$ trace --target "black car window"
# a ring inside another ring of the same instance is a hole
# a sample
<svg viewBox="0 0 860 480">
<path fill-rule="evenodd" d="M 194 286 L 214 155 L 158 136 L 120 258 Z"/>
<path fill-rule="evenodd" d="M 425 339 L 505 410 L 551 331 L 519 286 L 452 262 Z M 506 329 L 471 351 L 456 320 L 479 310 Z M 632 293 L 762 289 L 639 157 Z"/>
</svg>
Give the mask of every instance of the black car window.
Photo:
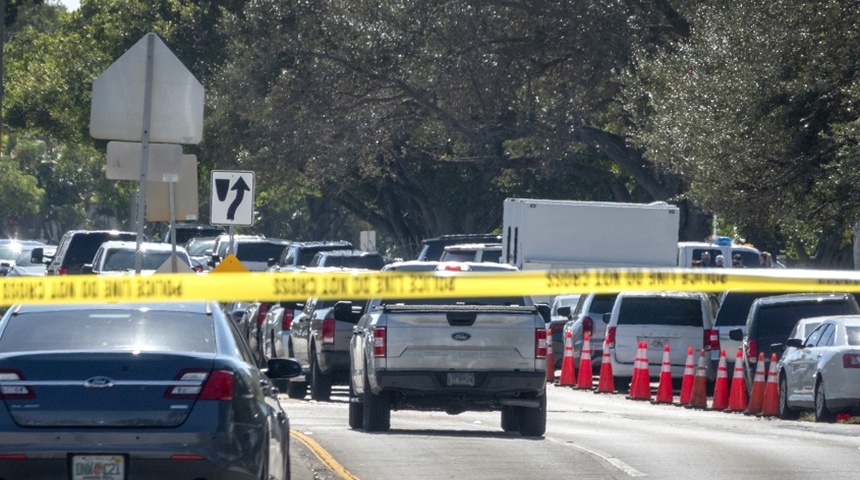
<svg viewBox="0 0 860 480">
<path fill-rule="evenodd" d="M 239 243 L 237 246 L 236 257 L 241 261 L 266 262 L 270 259 L 279 258 L 286 245 L 284 244 L 278 244 L 258 242 Z"/>
<path fill-rule="evenodd" d="M 112 235 L 106 234 L 81 234 L 72 237 L 64 260 L 64 264 L 83 264 L 91 262 L 102 243 L 109 240 L 136 241 L 136 234 L 124 234 Z"/>
<path fill-rule="evenodd" d="M 197 313 L 151 310 L 100 310 L 94 311 L 70 310 L 59 315 L 55 312 L 24 313 L 12 316 L 0 337 L 0 352 L 18 352 L 34 350 L 119 350 L 204 352 L 213 354 L 216 350 L 213 324 L 210 316 Z"/>
<path fill-rule="evenodd" d="M 598 315 L 611 312 L 615 303 L 618 294 L 600 294 L 595 296 L 592 302 L 588 313 Z"/>
<path fill-rule="evenodd" d="M 723 298 L 717 311 L 714 323 L 716 327 L 728 327 L 741 326 L 745 325 L 751 306 L 756 299 L 771 295 L 774 293 L 752 292 L 727 292 Z"/>
<path fill-rule="evenodd" d="M 634 297 L 623 298 L 617 324 L 634 325 L 665 325 L 703 327 L 702 302 L 697 298 Z"/>
<path fill-rule="evenodd" d="M 821 302 L 814 300 L 810 302 L 787 302 L 760 306 L 757 319 L 751 325 L 750 338 L 757 340 L 760 350 L 766 355 L 770 353 L 769 346 L 773 344 L 784 343 L 787 339 L 792 329 L 801 318 L 821 316 L 840 315 L 856 313 L 856 307 L 853 302 L 845 301 L 827 301 Z"/>
</svg>

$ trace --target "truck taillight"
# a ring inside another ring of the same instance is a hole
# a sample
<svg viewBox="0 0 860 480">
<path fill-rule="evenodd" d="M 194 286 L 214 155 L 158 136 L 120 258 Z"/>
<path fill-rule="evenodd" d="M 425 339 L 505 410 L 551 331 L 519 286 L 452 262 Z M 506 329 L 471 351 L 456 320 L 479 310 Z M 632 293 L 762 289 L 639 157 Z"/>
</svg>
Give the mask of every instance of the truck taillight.
<svg viewBox="0 0 860 480">
<path fill-rule="evenodd" d="M 583 332 L 586 332 L 590 334 L 593 334 L 593 320 L 589 317 L 591 316 L 584 316 L 582 322 Z"/>
<path fill-rule="evenodd" d="M 68 273 L 68 269 L 65 267 L 60 267 L 57 271 L 58 275 L 67 275 Z"/>
<path fill-rule="evenodd" d="M 747 346 L 747 350 L 746 354 L 749 362 L 753 364 L 757 363 L 758 352 L 757 345 L 757 340 L 749 340 Z"/>
<path fill-rule="evenodd" d="M 617 327 L 608 327 L 606 333 L 604 342 L 607 348 L 615 348 L 616 330 Z"/>
<path fill-rule="evenodd" d="M 284 331 L 289 331 L 291 327 L 292 320 L 294 319 L 294 309 L 286 309 L 282 318 L 282 324 L 281 329 Z"/>
<path fill-rule="evenodd" d="M 261 304 L 258 309 L 256 323 L 258 328 L 260 328 L 265 320 L 266 314 L 268 310 L 268 305 L 266 304 Z"/>
<path fill-rule="evenodd" d="M 843 368 L 860 368 L 860 354 L 856 353 L 847 353 L 843 355 Z"/>
<path fill-rule="evenodd" d="M 35 393 L 28 385 L 17 385 L 13 383 L 23 381 L 23 376 L 17 370 L 0 370 L 0 398 L 7 400 L 12 399 L 18 400 L 23 399 L 30 399 L 35 398 Z"/>
<path fill-rule="evenodd" d="M 375 327 L 373 333 L 373 353 L 374 357 L 386 357 L 386 327 Z"/>
<path fill-rule="evenodd" d="M 719 351 L 720 349 L 719 333 L 717 329 L 704 329 L 704 340 L 703 345 L 705 350 Z"/>
<path fill-rule="evenodd" d="M 545 358 L 547 355 L 547 330 L 544 328 L 537 328 L 535 331 L 535 354 L 536 358 Z"/>
<path fill-rule="evenodd" d="M 335 341 L 335 320 L 329 317 L 323 318 L 322 327 L 322 336 L 321 340 L 323 345 L 333 345 Z"/>
</svg>

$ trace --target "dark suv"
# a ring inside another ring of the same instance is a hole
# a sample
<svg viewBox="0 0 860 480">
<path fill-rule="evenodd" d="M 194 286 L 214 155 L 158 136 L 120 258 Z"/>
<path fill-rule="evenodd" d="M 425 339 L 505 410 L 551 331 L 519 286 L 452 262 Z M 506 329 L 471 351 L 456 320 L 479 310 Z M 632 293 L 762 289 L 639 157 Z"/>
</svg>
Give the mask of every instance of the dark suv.
<svg viewBox="0 0 860 480">
<path fill-rule="evenodd" d="M 125 241 L 136 241 L 137 235 L 133 232 L 110 230 L 73 230 L 65 233 L 60 241 L 54 256 L 48 265 L 46 275 L 76 275 L 82 273 L 81 269 L 84 264 L 92 263 L 95 254 L 104 241 L 114 240 Z M 39 263 L 43 261 L 43 250 L 37 248 L 33 250 L 32 257 L 34 263 Z"/>
<path fill-rule="evenodd" d="M 779 360 L 781 354 L 781 346 L 785 343 L 794 327 L 801 318 L 835 315 L 859 314 L 860 310 L 853 295 L 846 293 L 803 293 L 764 297 L 755 300 L 752 304 L 746 321 L 745 330 L 735 328 L 729 332 L 731 339 L 742 342 L 743 357 L 748 391 L 752 387 L 759 354 L 763 353 L 767 367 L 770 362 L 771 353 L 776 353 Z"/>
<path fill-rule="evenodd" d="M 273 270 L 289 270 L 309 266 L 315 255 L 320 252 L 334 250 L 353 250 L 353 245 L 347 241 L 317 241 L 313 242 L 293 242 L 288 248 L 284 250 L 278 261 L 277 265 L 274 266 Z"/>
</svg>

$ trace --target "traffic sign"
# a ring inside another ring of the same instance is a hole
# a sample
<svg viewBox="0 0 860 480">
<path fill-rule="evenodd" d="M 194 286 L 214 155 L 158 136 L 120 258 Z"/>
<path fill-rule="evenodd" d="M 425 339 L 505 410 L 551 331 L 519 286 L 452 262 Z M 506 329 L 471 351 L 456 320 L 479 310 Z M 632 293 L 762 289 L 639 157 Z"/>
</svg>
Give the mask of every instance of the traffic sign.
<svg viewBox="0 0 860 480">
<path fill-rule="evenodd" d="M 127 51 L 94 81 L 92 90 L 90 130 L 92 138 L 142 142 L 142 131 L 148 130 L 148 140 L 155 143 L 198 144 L 202 139 L 204 104 L 204 88 L 194 76 L 155 34 L 148 34 Z M 147 83 L 151 87 L 151 118 L 144 129 Z M 147 55 L 151 55 L 151 78 L 147 74 Z M 153 36 L 152 51 L 148 51 L 147 38 Z"/>
<path fill-rule="evenodd" d="M 254 195 L 254 171 L 211 171 L 211 205 L 210 224 L 215 225 L 253 225 Z"/>
<path fill-rule="evenodd" d="M 164 178 L 158 177 L 147 182 L 147 196 L 145 210 L 145 218 L 149 221 L 171 221 L 170 188 L 170 183 L 173 183 L 173 206 L 174 210 L 173 217 L 180 221 L 198 221 L 198 167 L 196 155 L 187 154 L 181 156 L 181 169 L 177 179 Z"/>
</svg>

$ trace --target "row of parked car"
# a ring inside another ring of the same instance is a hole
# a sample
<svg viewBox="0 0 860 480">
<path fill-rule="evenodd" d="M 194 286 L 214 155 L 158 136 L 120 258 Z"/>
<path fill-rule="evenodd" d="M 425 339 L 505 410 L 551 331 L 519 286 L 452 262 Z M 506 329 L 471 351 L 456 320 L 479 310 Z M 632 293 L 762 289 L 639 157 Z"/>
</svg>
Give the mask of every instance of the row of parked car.
<svg viewBox="0 0 860 480">
<path fill-rule="evenodd" d="M 597 374 L 603 359 L 603 349 L 608 347 L 617 386 L 629 385 L 639 341 L 648 343 L 648 360 L 655 380 L 660 370 L 664 346 L 670 346 L 672 378 L 679 382 L 683 379 L 689 347 L 705 350 L 708 357 L 707 373 L 710 383 L 714 381 L 721 352 L 725 352 L 729 368 L 734 364 L 737 352 L 741 353 L 747 387 L 751 392 L 760 355 L 765 359 L 765 369 L 776 368 L 779 373 L 782 417 L 795 419 L 801 409 L 814 409 L 816 419 L 827 421 L 835 418 L 835 412 L 860 410 L 860 308 L 854 295 L 846 293 L 807 293 L 775 294 L 771 292 L 726 291 L 718 295 L 684 292 L 626 292 L 611 294 L 558 295 L 550 308 L 551 318 L 547 325 L 552 339 L 557 369 L 561 367 L 565 337 L 572 336 L 574 365 L 579 368 L 585 333 L 589 334 L 592 366 Z M 772 353 L 776 355 L 778 365 L 770 365 Z"/>
</svg>

